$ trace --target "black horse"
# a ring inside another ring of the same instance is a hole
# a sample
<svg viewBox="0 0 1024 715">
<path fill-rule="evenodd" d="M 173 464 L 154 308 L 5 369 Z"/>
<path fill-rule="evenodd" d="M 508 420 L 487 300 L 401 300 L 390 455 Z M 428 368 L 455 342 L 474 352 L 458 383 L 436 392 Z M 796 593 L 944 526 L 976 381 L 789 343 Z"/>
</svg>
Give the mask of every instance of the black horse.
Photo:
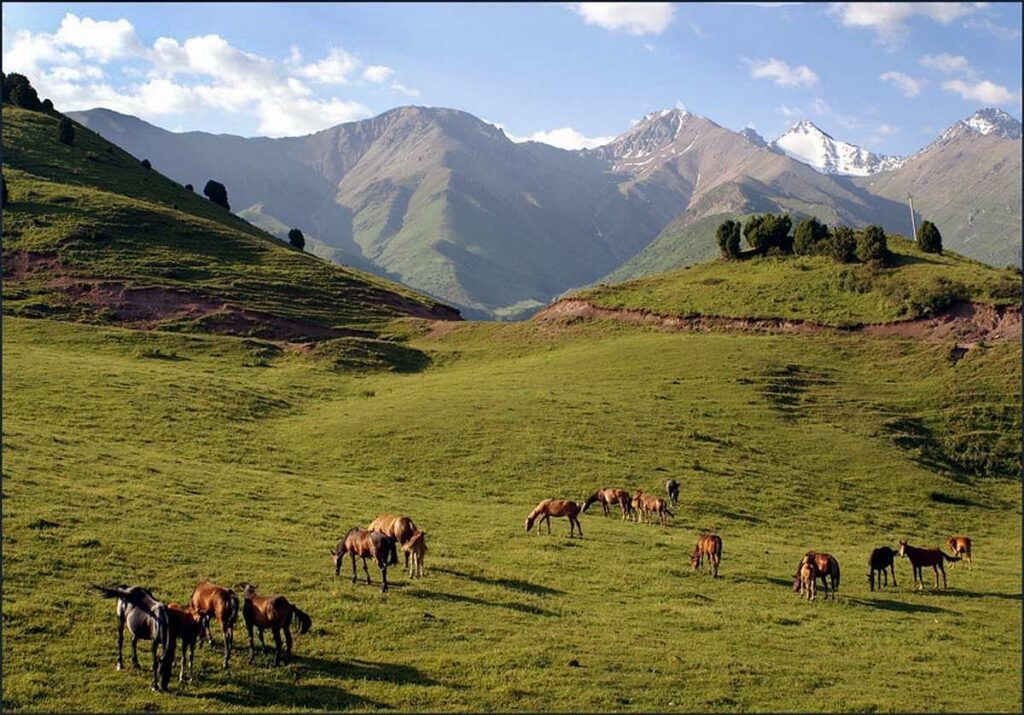
<svg viewBox="0 0 1024 715">
<path fill-rule="evenodd" d="M 117 598 L 118 650 L 116 665 L 117 671 L 123 668 L 123 647 L 124 629 L 127 624 L 131 639 L 132 663 L 135 668 L 141 668 L 137 654 L 137 643 L 139 639 L 151 641 L 152 665 L 152 689 L 156 691 L 166 691 L 172 672 L 175 656 L 175 641 L 167 607 L 155 598 L 149 590 L 141 586 L 120 585 L 114 589 L 93 585 L 103 598 Z M 158 647 L 162 649 L 162 657 L 158 657 Z"/>
<path fill-rule="evenodd" d="M 680 490 L 680 485 L 678 481 L 674 479 L 669 479 L 666 483 L 666 490 L 670 501 L 673 506 L 677 506 L 678 502 Z"/>
<path fill-rule="evenodd" d="M 868 571 L 866 576 L 870 586 L 870 590 L 874 592 L 876 585 L 876 572 L 878 572 L 877 581 L 877 585 L 880 590 L 884 578 L 886 588 L 888 585 L 888 574 L 887 570 L 892 573 L 893 586 L 897 586 L 894 564 L 894 559 L 898 556 L 898 552 L 887 546 L 876 548 L 871 552 L 868 561 Z"/>
</svg>

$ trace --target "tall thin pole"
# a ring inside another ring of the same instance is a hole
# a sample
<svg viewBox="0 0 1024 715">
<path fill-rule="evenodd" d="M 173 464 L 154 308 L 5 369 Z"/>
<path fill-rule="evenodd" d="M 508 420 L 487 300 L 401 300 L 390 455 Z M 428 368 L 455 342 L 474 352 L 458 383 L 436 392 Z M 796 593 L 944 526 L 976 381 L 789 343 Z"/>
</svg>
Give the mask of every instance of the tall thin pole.
<svg viewBox="0 0 1024 715">
<path fill-rule="evenodd" d="M 912 240 L 916 240 L 916 221 L 913 204 L 913 199 L 912 195 L 908 193 L 907 198 L 909 206 L 912 226 L 912 232 L 911 236 Z"/>
</svg>

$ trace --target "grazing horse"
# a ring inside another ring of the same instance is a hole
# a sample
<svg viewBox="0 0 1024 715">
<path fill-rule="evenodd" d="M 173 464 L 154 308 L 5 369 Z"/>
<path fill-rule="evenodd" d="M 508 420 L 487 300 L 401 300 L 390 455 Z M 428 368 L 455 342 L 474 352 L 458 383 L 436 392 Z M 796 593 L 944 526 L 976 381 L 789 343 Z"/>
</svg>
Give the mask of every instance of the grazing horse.
<svg viewBox="0 0 1024 715">
<path fill-rule="evenodd" d="M 574 534 L 574 530 L 579 529 L 579 537 L 583 539 L 582 528 L 578 518 L 581 508 L 575 501 L 567 500 L 544 499 L 540 502 L 535 509 L 528 514 L 525 521 L 525 532 L 529 533 L 539 515 L 541 520 L 538 524 L 538 535 L 542 526 L 546 521 L 549 535 L 551 532 L 550 517 L 567 517 L 570 523 L 570 539 Z"/>
<path fill-rule="evenodd" d="M 898 556 L 898 552 L 887 546 L 883 546 L 873 550 L 869 556 L 867 578 L 871 591 L 875 591 L 876 581 L 876 572 L 878 572 L 877 581 L 878 587 L 881 588 L 883 579 L 887 588 L 888 584 L 888 571 L 892 573 L 893 586 L 897 586 L 894 564 L 895 557 Z"/>
<path fill-rule="evenodd" d="M 678 481 L 674 479 L 669 479 L 666 483 L 666 491 L 670 501 L 673 506 L 677 506 L 678 502 L 680 489 L 680 485 Z"/>
<path fill-rule="evenodd" d="M 338 576 L 345 554 L 350 554 L 352 562 L 352 584 L 357 582 L 355 558 L 361 557 L 367 585 L 371 583 L 366 561 L 367 557 L 372 557 L 376 562 L 381 572 L 382 583 L 381 592 L 388 591 L 387 574 L 388 565 L 398 565 L 398 559 L 395 539 L 379 531 L 371 531 L 355 527 L 348 531 L 345 537 L 338 542 L 336 549 L 331 550 L 336 577 Z"/>
<path fill-rule="evenodd" d="M 832 555 L 825 553 L 818 553 L 812 550 L 807 552 L 801 561 L 793 580 L 794 591 L 803 590 L 802 569 L 806 561 L 814 561 L 816 577 L 820 579 L 825 592 L 826 600 L 831 591 L 833 600 L 840 583 L 840 568 L 837 560 Z"/>
<path fill-rule="evenodd" d="M 196 642 L 201 639 L 203 631 L 203 617 L 190 606 L 186 607 L 175 603 L 169 603 L 167 607 L 172 634 L 172 638 L 181 639 L 181 663 L 179 681 L 184 682 L 187 663 L 191 681 L 194 673 L 194 655 Z"/>
<path fill-rule="evenodd" d="M 425 532 L 417 530 L 407 542 L 402 546 L 402 550 L 406 553 L 407 564 L 410 553 L 412 557 L 412 563 L 409 569 L 409 574 L 410 578 L 416 577 L 423 578 L 423 566 L 425 555 L 427 548 L 425 540 Z"/>
<path fill-rule="evenodd" d="M 195 586 L 190 601 L 190 607 L 201 616 L 208 644 L 212 645 L 212 631 L 210 627 L 211 617 L 216 619 L 220 624 L 224 638 L 224 653 L 223 666 L 226 670 L 229 666 L 230 655 L 233 645 L 233 630 L 236 624 L 239 611 L 239 598 L 232 590 L 216 585 L 209 581 L 202 581 Z"/>
<path fill-rule="evenodd" d="M 899 555 L 907 558 L 911 561 L 914 577 L 914 582 L 919 590 L 923 589 L 923 567 L 928 566 L 933 568 L 935 581 L 934 588 L 938 589 L 938 577 L 941 570 L 943 582 L 943 589 L 947 588 L 946 575 L 944 565 L 945 561 L 954 562 L 959 561 L 960 557 L 950 557 L 939 549 L 927 549 L 910 546 L 906 540 L 900 540 L 899 545 Z"/>
<path fill-rule="evenodd" d="M 799 586 L 797 590 L 803 592 L 809 601 L 814 600 L 816 594 L 815 589 L 816 578 L 820 576 L 815 559 L 806 557 L 802 560 L 798 569 L 796 576 L 799 580 Z"/>
<path fill-rule="evenodd" d="M 626 490 L 615 488 L 604 488 L 597 491 L 587 498 L 583 504 L 581 511 L 585 513 L 593 503 L 600 502 L 605 517 L 610 516 L 610 506 L 616 504 L 620 506 L 623 521 L 627 518 L 632 511 L 632 499 Z"/>
<path fill-rule="evenodd" d="M 691 567 L 695 570 L 699 569 L 703 570 L 703 561 L 706 556 L 710 563 L 713 577 L 718 579 L 722 550 L 722 540 L 720 536 L 713 534 L 702 534 L 699 539 L 690 560 Z"/>
<path fill-rule="evenodd" d="M 117 598 L 116 608 L 118 632 L 118 650 L 116 669 L 123 670 L 123 645 L 124 629 L 127 624 L 131 640 L 132 665 L 136 668 L 141 668 L 137 654 L 137 643 L 139 639 L 151 641 L 152 667 L 152 681 L 151 686 L 154 691 L 166 691 L 173 667 L 175 643 L 167 607 L 155 598 L 149 590 L 141 586 L 120 585 L 114 589 L 93 585 L 103 598 Z M 157 655 L 158 647 L 162 648 L 162 658 Z"/>
<path fill-rule="evenodd" d="M 971 570 L 973 570 L 972 549 L 972 542 L 970 537 L 960 535 L 948 537 L 946 544 L 953 555 L 961 557 L 966 556 L 967 561 Z"/>
<path fill-rule="evenodd" d="M 670 516 L 674 518 L 674 514 L 669 510 L 665 500 L 643 492 L 639 489 L 634 497 L 634 504 L 639 506 L 639 512 L 641 516 L 641 522 L 646 519 L 653 523 L 652 516 L 657 513 L 661 527 L 667 526 L 666 516 Z"/>
<path fill-rule="evenodd" d="M 367 531 L 379 531 L 395 539 L 400 546 L 404 546 L 418 530 L 411 519 L 406 516 L 386 514 L 381 514 L 367 526 Z M 409 552 L 405 551 L 405 568 L 409 569 Z"/>
<path fill-rule="evenodd" d="M 292 642 L 291 626 L 294 619 L 298 620 L 299 635 L 307 634 L 313 622 L 308 615 L 283 596 L 261 596 L 256 594 L 256 587 L 248 583 L 242 583 L 235 587 L 243 593 L 242 613 L 248 633 L 250 649 L 250 664 L 255 658 L 255 651 L 253 633 L 254 627 L 259 629 L 260 642 L 265 653 L 266 648 L 263 638 L 265 628 L 271 628 L 275 643 L 275 667 L 283 660 L 286 664 L 291 660 Z M 281 630 L 285 636 L 285 650 L 282 655 Z"/>
</svg>

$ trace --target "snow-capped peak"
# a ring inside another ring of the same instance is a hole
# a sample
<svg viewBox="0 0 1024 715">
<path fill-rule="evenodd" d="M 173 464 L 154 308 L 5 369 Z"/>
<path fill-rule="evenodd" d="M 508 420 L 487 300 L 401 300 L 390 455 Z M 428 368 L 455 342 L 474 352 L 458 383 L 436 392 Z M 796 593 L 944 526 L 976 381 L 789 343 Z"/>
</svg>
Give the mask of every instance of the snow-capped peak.
<svg viewBox="0 0 1024 715">
<path fill-rule="evenodd" d="M 788 156 L 809 165 L 822 173 L 845 175 L 863 176 L 897 168 L 904 163 L 905 158 L 896 156 L 877 155 L 861 147 L 835 139 L 808 120 L 799 121 L 773 142 L 772 146 L 780 150 Z"/>
<path fill-rule="evenodd" d="M 994 134 L 1003 138 L 1020 139 L 1022 135 L 1020 122 L 1002 110 L 995 108 L 985 108 L 975 112 L 970 116 L 957 122 L 944 131 L 938 140 L 942 142 L 971 132 L 985 135 Z"/>
</svg>

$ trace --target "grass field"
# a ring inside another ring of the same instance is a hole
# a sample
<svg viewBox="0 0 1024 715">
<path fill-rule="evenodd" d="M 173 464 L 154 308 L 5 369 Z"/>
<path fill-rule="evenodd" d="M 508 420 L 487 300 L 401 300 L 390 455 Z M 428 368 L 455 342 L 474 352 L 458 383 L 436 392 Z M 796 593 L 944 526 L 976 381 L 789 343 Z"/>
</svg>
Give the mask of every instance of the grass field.
<svg viewBox="0 0 1024 715">
<path fill-rule="evenodd" d="M 411 321 L 395 328 L 432 359 L 419 373 L 338 371 L 312 354 L 277 353 L 250 339 L 139 331 L 6 316 L 3 325 L 4 707 L 11 711 L 411 709 L 420 710 L 884 710 L 1021 711 L 1021 484 L 998 474 L 964 474 L 943 466 L 941 432 L 976 428 L 949 416 L 969 406 L 1012 416 L 994 427 L 1011 440 L 1020 430 L 1020 346 L 1003 342 L 980 347 L 952 366 L 946 345 L 859 336 L 762 336 L 670 333 L 612 323 L 498 325 L 466 323 L 440 336 Z M 154 695 L 143 672 L 115 672 L 114 613 L 87 584 L 144 583 L 164 600 L 185 601 L 200 577 L 285 594 L 313 617 L 313 630 L 296 640 L 296 662 L 274 670 L 267 655 L 222 673 L 216 650 L 197 653 L 197 681 Z M 416 583 L 396 571 L 389 594 L 333 576 L 328 550 L 350 526 L 367 524 L 380 511 L 407 512 L 428 535 L 427 577 Z M 657 491 L 670 475 L 684 485 L 677 515 L 667 530 L 586 514 L 583 540 L 568 540 L 565 520 L 555 521 L 553 536 L 523 535 L 523 517 L 543 497 L 577 498 L 606 484 Z M 901 538 L 933 546 L 951 532 L 975 538 L 975 570 L 952 569 L 948 592 L 912 592 L 908 562 L 897 563 L 900 588 L 870 594 L 864 575 L 868 551 Z M 797 560 L 808 547 L 832 552 L 844 568 L 837 602 L 802 602 L 788 587 Z M 724 537 L 723 579 L 692 574 L 686 559 L 704 529 Z M 885 427 L 916 423 L 915 443 Z"/>
</svg>

